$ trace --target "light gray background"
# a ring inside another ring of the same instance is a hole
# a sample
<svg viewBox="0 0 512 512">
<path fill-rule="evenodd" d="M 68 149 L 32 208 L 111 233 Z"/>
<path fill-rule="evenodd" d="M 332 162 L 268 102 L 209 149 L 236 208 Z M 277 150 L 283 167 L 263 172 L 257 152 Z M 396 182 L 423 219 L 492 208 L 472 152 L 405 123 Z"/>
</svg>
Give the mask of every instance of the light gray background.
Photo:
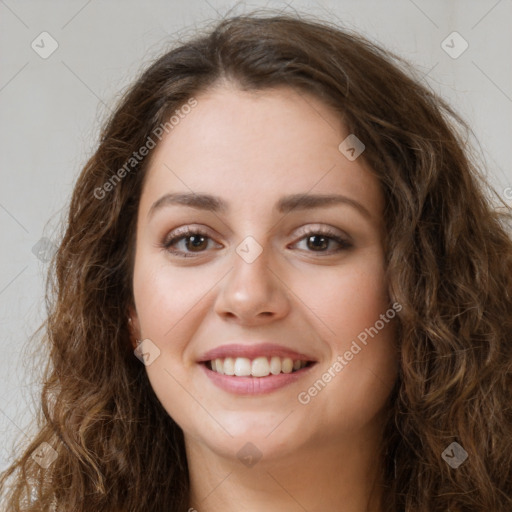
<svg viewBox="0 0 512 512">
<path fill-rule="evenodd" d="M 208 0 L 165 1 L 121 0 L 114 1 L 86 0 L 46 1 L 0 0 L 0 38 L 2 51 L 0 59 L 0 173 L 0 221 L 1 231 L 0 266 L 1 377 L 0 416 L 0 471 L 8 465 L 13 440 L 29 441 L 33 433 L 29 423 L 38 405 L 38 376 L 26 372 L 30 336 L 44 318 L 44 283 L 47 264 L 33 253 L 33 247 L 43 236 L 57 242 L 59 221 L 64 213 L 78 172 L 94 149 L 100 126 L 120 92 L 151 58 L 155 57 L 178 32 L 184 37 L 204 22 L 218 18 L 230 9 L 233 15 L 258 7 L 287 8 L 285 2 L 235 2 Z M 313 13 L 325 18 L 334 17 L 347 27 L 356 29 L 414 63 L 436 90 L 451 103 L 471 125 L 480 143 L 481 157 L 486 161 L 489 178 L 498 192 L 511 204 L 512 197 L 504 192 L 512 185 L 512 172 L 508 153 L 512 139 L 512 68 L 510 64 L 512 0 L 380 0 L 288 1 L 292 9 Z M 30 46 L 44 30 L 58 42 L 58 49 L 48 58 L 42 59 Z M 453 30 L 459 32 L 470 46 L 455 60 L 440 45 Z"/>
</svg>

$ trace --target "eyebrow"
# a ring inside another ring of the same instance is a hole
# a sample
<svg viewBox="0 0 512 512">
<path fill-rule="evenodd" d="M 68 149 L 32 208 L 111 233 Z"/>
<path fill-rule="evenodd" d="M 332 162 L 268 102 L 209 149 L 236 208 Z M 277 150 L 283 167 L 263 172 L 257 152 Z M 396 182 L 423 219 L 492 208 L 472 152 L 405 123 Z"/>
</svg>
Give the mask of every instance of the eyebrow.
<svg viewBox="0 0 512 512">
<path fill-rule="evenodd" d="M 332 194 L 321 194 L 317 195 L 305 194 L 296 194 L 281 197 L 274 208 L 280 213 L 288 213 L 294 210 L 301 210 L 325 208 L 337 205 L 347 205 L 352 207 L 365 217 L 371 219 L 371 214 L 362 204 L 355 200 L 344 195 Z M 219 197 L 214 196 L 207 194 L 198 194 L 192 193 L 173 193 L 165 194 L 153 203 L 148 212 L 148 217 L 153 216 L 157 210 L 166 207 L 177 205 L 185 206 L 196 209 L 208 211 L 216 213 L 225 213 L 229 211 L 228 203 Z"/>
</svg>

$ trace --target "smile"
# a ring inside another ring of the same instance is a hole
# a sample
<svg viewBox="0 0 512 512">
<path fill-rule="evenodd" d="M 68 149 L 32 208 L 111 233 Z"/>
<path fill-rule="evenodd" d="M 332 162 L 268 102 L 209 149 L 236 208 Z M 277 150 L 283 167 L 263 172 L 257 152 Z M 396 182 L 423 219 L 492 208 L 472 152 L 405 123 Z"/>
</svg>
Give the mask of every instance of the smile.
<svg viewBox="0 0 512 512">
<path fill-rule="evenodd" d="M 208 361 L 205 365 L 212 371 L 222 375 L 241 377 L 255 377 L 259 378 L 271 375 L 288 374 L 296 372 L 313 363 L 308 361 L 298 359 L 294 360 L 292 358 L 275 356 L 270 357 L 264 356 L 260 356 L 252 359 L 245 357 L 234 357 L 218 358 Z"/>
<path fill-rule="evenodd" d="M 311 371 L 318 362 L 315 356 L 298 351 L 293 348 L 263 340 L 259 343 L 234 343 L 222 345 L 209 350 L 198 357 L 196 361 L 205 374 L 209 381 L 222 390 L 237 395 L 251 396 L 269 393 L 289 385 L 301 379 Z"/>
</svg>

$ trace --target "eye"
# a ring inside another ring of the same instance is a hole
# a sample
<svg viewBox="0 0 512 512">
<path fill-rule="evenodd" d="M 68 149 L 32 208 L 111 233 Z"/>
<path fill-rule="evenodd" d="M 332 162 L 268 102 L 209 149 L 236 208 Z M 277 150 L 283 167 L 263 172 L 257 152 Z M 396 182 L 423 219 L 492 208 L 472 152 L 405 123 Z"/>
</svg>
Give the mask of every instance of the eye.
<svg viewBox="0 0 512 512">
<path fill-rule="evenodd" d="M 222 248 L 222 245 L 214 242 L 205 231 L 197 228 L 193 229 L 187 226 L 176 230 L 169 234 L 162 242 L 160 246 L 168 251 L 175 256 L 180 257 L 195 257 L 211 248 L 212 244 L 217 248 Z M 301 242 L 305 242 L 306 248 L 299 249 L 308 252 L 314 252 L 328 255 L 340 252 L 349 249 L 354 246 L 350 241 L 342 237 L 334 231 L 327 228 L 310 228 L 302 231 L 302 237 L 291 246 L 298 246 Z"/>
<path fill-rule="evenodd" d="M 195 257 L 194 253 L 198 254 L 203 252 L 209 248 L 209 242 L 213 242 L 206 232 L 198 229 L 192 229 L 188 227 L 176 230 L 166 237 L 160 246 L 166 249 L 174 255 L 180 257 Z M 217 247 L 223 247 L 217 244 L 216 243 Z M 174 247 L 178 247 L 177 251 Z"/>
<path fill-rule="evenodd" d="M 292 245 L 297 245 L 301 242 L 305 242 L 306 249 L 301 249 L 309 252 L 313 252 L 329 254 L 337 253 L 350 248 L 353 247 L 352 243 L 348 240 L 340 236 L 335 232 L 329 229 L 323 228 L 311 229 L 311 228 L 302 233 L 304 236 L 297 242 Z M 335 248 L 328 249 L 334 245 Z"/>
</svg>

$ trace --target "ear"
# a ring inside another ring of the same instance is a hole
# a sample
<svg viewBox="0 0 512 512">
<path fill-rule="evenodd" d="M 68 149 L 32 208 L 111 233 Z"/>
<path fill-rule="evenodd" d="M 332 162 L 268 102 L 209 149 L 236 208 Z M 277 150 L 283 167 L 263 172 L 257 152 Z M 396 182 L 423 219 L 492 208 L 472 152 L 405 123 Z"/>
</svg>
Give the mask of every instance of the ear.
<svg viewBox="0 0 512 512">
<path fill-rule="evenodd" d="M 138 316 L 134 307 L 130 305 L 128 316 L 128 325 L 130 336 L 130 341 L 134 350 L 137 348 L 137 340 L 141 339 L 140 323 L 139 322 Z"/>
</svg>

